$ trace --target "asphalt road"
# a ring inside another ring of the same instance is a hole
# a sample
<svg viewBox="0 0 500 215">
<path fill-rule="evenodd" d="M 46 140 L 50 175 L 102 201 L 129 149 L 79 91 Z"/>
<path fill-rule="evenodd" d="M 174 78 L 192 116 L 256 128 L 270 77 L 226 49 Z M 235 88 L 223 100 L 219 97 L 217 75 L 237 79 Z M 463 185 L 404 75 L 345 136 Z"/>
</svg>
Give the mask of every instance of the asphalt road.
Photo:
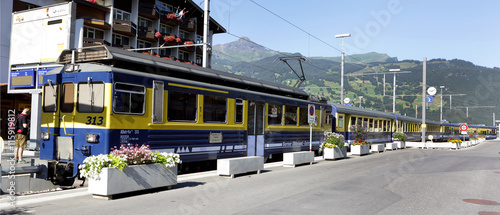
<svg viewBox="0 0 500 215">
<path fill-rule="evenodd" d="M 179 176 L 179 184 L 168 190 L 137 194 L 108 201 L 94 198 L 83 188 L 51 194 L 39 194 L 17 198 L 17 211 L 21 214 L 478 214 L 486 212 L 496 212 L 500 214 L 500 141 L 488 141 L 474 147 L 457 150 L 437 150 L 405 149 L 334 161 L 319 161 L 311 165 L 305 165 L 294 168 L 286 168 L 279 166 L 267 168 L 260 174 L 239 175 L 235 179 L 230 179 L 203 173 L 196 177 L 186 176 Z M 4 205 L 2 208 L 4 213 L 14 210 Z"/>
</svg>

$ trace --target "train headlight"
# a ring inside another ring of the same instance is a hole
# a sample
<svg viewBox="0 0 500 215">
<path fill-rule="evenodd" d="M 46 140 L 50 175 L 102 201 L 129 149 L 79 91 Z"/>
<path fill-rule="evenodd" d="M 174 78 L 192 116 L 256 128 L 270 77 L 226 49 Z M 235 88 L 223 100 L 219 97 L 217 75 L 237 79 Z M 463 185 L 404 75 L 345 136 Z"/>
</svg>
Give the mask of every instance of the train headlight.
<svg viewBox="0 0 500 215">
<path fill-rule="evenodd" d="M 91 143 L 98 143 L 99 141 L 99 136 L 98 134 L 88 133 L 86 135 L 86 142 Z"/>
<path fill-rule="evenodd" d="M 44 140 L 49 140 L 50 139 L 50 135 L 49 132 L 41 132 L 41 139 Z"/>
</svg>

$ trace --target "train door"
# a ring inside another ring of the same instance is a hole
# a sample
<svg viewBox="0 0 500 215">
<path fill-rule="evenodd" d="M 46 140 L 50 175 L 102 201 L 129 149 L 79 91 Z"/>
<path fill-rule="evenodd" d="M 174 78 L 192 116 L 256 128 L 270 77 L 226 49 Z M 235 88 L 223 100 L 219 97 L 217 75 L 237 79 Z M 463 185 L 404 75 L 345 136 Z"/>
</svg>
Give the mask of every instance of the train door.
<svg viewBox="0 0 500 215">
<path fill-rule="evenodd" d="M 74 123 L 75 119 L 74 110 L 74 104 L 75 84 L 72 82 L 63 82 L 61 86 L 59 98 L 60 104 L 59 115 L 60 135 L 55 137 L 56 139 L 56 146 L 58 160 L 59 159 L 73 160 L 73 151 Z"/>
<path fill-rule="evenodd" d="M 265 103 L 261 102 L 254 101 L 250 101 L 248 109 L 248 121 L 247 126 L 248 136 L 247 143 L 248 141 L 247 152 L 247 156 L 264 156 L 264 113 Z"/>
</svg>

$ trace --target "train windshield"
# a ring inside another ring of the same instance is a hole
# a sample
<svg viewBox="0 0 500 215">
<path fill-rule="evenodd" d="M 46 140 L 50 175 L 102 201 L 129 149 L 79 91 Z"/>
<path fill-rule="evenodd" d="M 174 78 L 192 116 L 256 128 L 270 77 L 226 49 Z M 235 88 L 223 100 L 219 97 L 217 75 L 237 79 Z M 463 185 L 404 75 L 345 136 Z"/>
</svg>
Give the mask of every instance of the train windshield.
<svg viewBox="0 0 500 215">
<path fill-rule="evenodd" d="M 45 85 L 43 88 L 43 111 L 46 112 L 56 112 L 57 110 L 57 95 L 58 85 L 56 84 L 52 84 L 49 80 L 49 84 Z"/>
<path fill-rule="evenodd" d="M 101 113 L 104 109 L 104 83 L 87 82 L 83 82 L 78 84 L 78 111 L 84 113 Z"/>
</svg>

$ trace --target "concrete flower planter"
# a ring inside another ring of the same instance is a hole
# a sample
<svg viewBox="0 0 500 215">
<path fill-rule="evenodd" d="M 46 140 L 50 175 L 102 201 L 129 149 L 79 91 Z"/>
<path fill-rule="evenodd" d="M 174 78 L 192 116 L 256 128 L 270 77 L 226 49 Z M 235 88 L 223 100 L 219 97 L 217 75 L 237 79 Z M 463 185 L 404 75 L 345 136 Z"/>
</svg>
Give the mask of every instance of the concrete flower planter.
<svg viewBox="0 0 500 215">
<path fill-rule="evenodd" d="M 323 158 L 326 160 L 331 160 L 342 159 L 347 157 L 347 149 L 345 146 L 341 148 L 337 147 L 331 148 L 327 148 L 325 147 L 323 151 Z"/>
<path fill-rule="evenodd" d="M 462 145 L 460 143 L 456 143 L 448 142 L 449 145 L 450 143 L 451 149 L 460 149 L 460 145 Z"/>
<path fill-rule="evenodd" d="M 385 144 L 371 144 L 371 152 L 380 152 L 378 153 L 385 151 Z"/>
<path fill-rule="evenodd" d="M 385 145 L 386 150 L 393 150 L 397 149 L 397 143 L 386 143 L 386 147 Z"/>
<path fill-rule="evenodd" d="M 360 155 L 358 156 L 369 154 L 370 149 L 370 145 L 368 144 L 366 145 L 351 145 L 351 151 L 352 155 Z"/>
<path fill-rule="evenodd" d="M 397 148 L 400 149 L 405 149 L 406 147 L 406 145 L 404 141 L 393 141 L 397 144 Z"/>
<path fill-rule="evenodd" d="M 148 189 L 166 187 L 177 184 L 177 167 L 167 168 L 165 165 L 156 163 L 157 164 L 138 165 L 128 166 L 121 171 L 116 168 L 103 168 L 97 179 L 89 179 L 88 191 L 96 197 L 104 197 L 111 198 L 112 195 Z"/>
</svg>

